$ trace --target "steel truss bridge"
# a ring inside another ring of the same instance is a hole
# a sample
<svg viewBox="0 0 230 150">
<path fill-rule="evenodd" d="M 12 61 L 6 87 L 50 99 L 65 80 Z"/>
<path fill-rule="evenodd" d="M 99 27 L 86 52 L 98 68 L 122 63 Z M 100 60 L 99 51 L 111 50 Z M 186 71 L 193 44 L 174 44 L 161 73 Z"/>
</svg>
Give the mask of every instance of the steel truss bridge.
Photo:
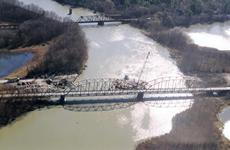
<svg viewBox="0 0 230 150">
<path fill-rule="evenodd" d="M 17 30 L 19 27 L 17 24 L 0 24 L 0 30 Z"/>
<path fill-rule="evenodd" d="M 198 79 L 187 77 L 169 77 L 167 78 L 163 78 L 155 79 L 151 81 L 147 82 L 142 81 L 138 82 L 134 80 L 114 79 L 92 79 L 73 82 L 68 82 L 67 86 L 61 88 L 51 85 L 33 85 L 27 86 L 29 85 L 11 86 L 4 86 L 0 90 L 0 99 L 15 98 L 39 98 L 43 97 L 54 98 L 59 98 L 60 101 L 65 102 L 65 97 L 97 97 L 99 98 L 105 96 L 109 97 L 127 95 L 136 95 L 136 101 L 141 101 L 145 100 L 145 95 L 150 95 L 154 96 L 158 95 L 160 96 L 166 94 L 174 94 L 174 95 L 186 93 L 221 93 L 230 91 L 230 86 L 213 86 L 205 87 L 203 83 Z M 169 98 L 171 96 L 165 96 Z M 106 103 L 106 101 L 103 102 Z"/>
<path fill-rule="evenodd" d="M 112 23 L 114 22 L 118 22 L 127 23 L 133 21 L 137 21 L 137 19 L 132 19 L 116 18 L 112 18 L 108 16 L 102 15 L 94 15 L 90 16 L 82 16 L 78 18 L 76 22 L 80 24 L 83 23 L 97 23 L 98 25 L 102 25 L 103 27 L 104 23 L 108 22 Z"/>
<path fill-rule="evenodd" d="M 105 22 L 110 23 L 119 22 L 123 23 L 127 23 L 131 21 L 137 21 L 137 19 L 130 19 L 116 18 L 112 18 L 108 16 L 102 15 L 93 15 L 91 16 L 80 16 L 75 22 L 79 24 L 90 23 L 97 23 L 99 25 L 103 26 Z M 18 24 L 0 24 L 0 30 L 16 30 L 20 27 L 19 26 Z"/>
</svg>

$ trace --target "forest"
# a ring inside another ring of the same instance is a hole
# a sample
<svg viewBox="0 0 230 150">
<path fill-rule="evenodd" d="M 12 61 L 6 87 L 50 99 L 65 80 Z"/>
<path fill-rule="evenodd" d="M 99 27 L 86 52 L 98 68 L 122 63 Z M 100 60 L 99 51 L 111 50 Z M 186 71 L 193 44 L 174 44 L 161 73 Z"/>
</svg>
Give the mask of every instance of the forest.
<svg viewBox="0 0 230 150">
<path fill-rule="evenodd" d="M 0 0 L 0 23 L 15 23 L 19 25 L 19 30 L 0 30 L 0 50 L 8 49 L 8 50 L 20 47 L 25 47 L 37 45 L 47 43 L 51 43 L 49 47 L 48 51 L 42 63 L 41 64 L 30 69 L 29 74 L 30 77 L 35 76 L 39 76 L 43 74 L 61 74 L 74 72 L 79 73 L 83 65 L 87 58 L 87 44 L 84 33 L 83 33 L 78 25 L 74 23 L 69 20 L 62 20 L 57 16 L 53 13 L 47 12 L 33 5 L 25 6 L 17 1 L 13 0 L 5 1 L 7 0 Z"/>
</svg>

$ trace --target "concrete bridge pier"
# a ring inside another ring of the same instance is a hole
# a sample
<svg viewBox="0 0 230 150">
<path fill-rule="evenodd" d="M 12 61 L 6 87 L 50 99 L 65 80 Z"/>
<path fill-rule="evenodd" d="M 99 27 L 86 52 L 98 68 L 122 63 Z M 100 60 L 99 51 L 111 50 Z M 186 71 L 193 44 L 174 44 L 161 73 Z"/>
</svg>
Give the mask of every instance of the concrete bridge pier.
<svg viewBox="0 0 230 150">
<path fill-rule="evenodd" d="M 72 8 L 69 8 L 69 12 L 68 15 L 72 15 Z"/>
<path fill-rule="evenodd" d="M 137 101 L 143 101 L 144 99 L 144 92 L 139 92 L 137 95 L 137 99 L 136 97 Z"/>
<path fill-rule="evenodd" d="M 100 26 L 104 26 L 104 21 L 98 21 L 98 25 Z"/>
<path fill-rule="evenodd" d="M 65 103 L 65 95 L 61 95 L 59 101 L 60 105 L 64 105 Z"/>
</svg>

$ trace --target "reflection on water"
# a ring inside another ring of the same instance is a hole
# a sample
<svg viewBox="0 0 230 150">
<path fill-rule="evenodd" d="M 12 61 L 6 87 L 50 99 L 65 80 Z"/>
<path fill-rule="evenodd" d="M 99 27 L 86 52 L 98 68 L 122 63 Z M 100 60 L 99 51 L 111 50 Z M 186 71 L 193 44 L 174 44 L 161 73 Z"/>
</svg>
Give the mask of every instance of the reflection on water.
<svg viewBox="0 0 230 150">
<path fill-rule="evenodd" d="M 25 64 L 27 62 L 32 59 L 33 55 L 30 53 L 21 53 L 19 54 L 0 54 L 0 77 L 2 77 L 6 76 L 14 71 Z"/>
<path fill-rule="evenodd" d="M 124 116 L 130 118 L 126 110 L 115 111 L 103 113 L 104 112 L 82 113 L 78 112 L 78 113 L 65 110 L 61 108 L 49 109 L 51 110 L 36 111 L 31 113 L 21 120 L 12 125 L 1 130 L 0 137 L 0 145 L 1 149 L 8 150 L 15 150 L 13 149 L 22 150 L 75 150 L 77 149 L 82 150 L 109 150 L 107 149 L 116 150 L 129 150 L 133 149 L 134 144 L 132 140 L 132 132 L 130 128 L 127 128 L 127 125 L 120 124 L 115 122 Z"/>
<path fill-rule="evenodd" d="M 230 141 L 230 121 L 227 121 L 224 126 L 223 135 L 224 133 L 225 137 L 229 139 Z"/>
<path fill-rule="evenodd" d="M 177 114 L 187 109 L 190 105 L 190 101 L 176 107 L 164 107 L 160 108 L 151 106 L 144 103 L 139 103 L 126 109 L 103 112 L 73 112 L 60 108 L 56 108 L 44 111 L 35 111 L 27 115 L 26 117 L 10 126 L 3 128 L 0 132 L 0 149 L 9 150 L 15 149 L 20 150 L 34 150 L 38 149 L 49 150 L 53 149 L 58 150 L 66 149 L 71 150 L 79 149 L 84 150 L 130 150 L 134 149 L 137 141 L 152 137 L 162 135 L 171 131 L 172 125 L 171 119 Z M 148 81 L 163 76 L 175 76 L 182 75 L 175 63 L 171 58 L 166 48 L 161 46 L 149 38 L 143 35 L 140 30 L 133 28 L 128 25 L 122 25 L 118 26 L 111 26 L 88 28 L 83 29 L 89 42 L 89 57 L 86 69 L 81 76 L 80 79 L 93 78 L 101 78 L 106 77 L 123 78 L 126 74 L 131 78 L 137 79 L 138 75 L 145 60 L 147 53 L 151 51 L 151 55 L 144 72 L 142 79 Z M 68 6 L 62 6 L 50 0 L 20 0 L 29 3 L 34 3 L 45 9 L 54 11 L 60 15 L 68 13 Z M 78 16 L 78 9 L 74 9 L 72 17 Z M 79 13 L 88 14 L 88 10 L 81 9 Z"/>
<path fill-rule="evenodd" d="M 189 36 L 193 41 L 196 44 L 202 46 L 216 48 L 220 50 L 230 50 L 230 22 L 227 22 L 223 23 L 216 23 L 209 25 L 194 25 L 186 29 L 183 29 Z"/>
<path fill-rule="evenodd" d="M 228 138 L 230 141 L 230 107 L 228 107 L 224 109 L 219 115 L 219 116 L 221 120 L 224 124 L 224 128 L 223 133 L 227 139 Z"/>
<path fill-rule="evenodd" d="M 189 106 L 189 102 L 187 102 L 183 103 L 187 105 L 182 105 L 178 104 L 177 107 L 166 107 L 160 108 L 156 107 L 152 107 L 143 103 L 140 103 L 134 106 L 134 108 L 131 112 L 131 121 L 132 127 L 135 132 L 134 140 L 138 141 L 139 140 L 147 139 L 148 138 L 162 135 L 169 132 L 172 128 L 172 117 L 179 113 L 183 111 Z"/>
<path fill-rule="evenodd" d="M 150 56 L 143 74 L 142 79 L 149 81 L 153 79 L 158 78 L 162 76 L 178 76 L 182 75 L 175 63 L 170 57 L 167 49 L 161 46 L 152 40 L 145 36 L 137 29 L 133 28 L 128 25 L 122 25 L 118 26 L 108 27 L 86 28 L 83 29 L 89 42 L 89 59 L 87 63 L 87 70 L 83 71 L 82 78 L 96 78 L 109 77 L 122 78 L 126 75 L 135 80 L 138 76 L 145 60 L 147 53 L 151 52 Z M 100 38 L 97 37 L 100 35 Z"/>
</svg>

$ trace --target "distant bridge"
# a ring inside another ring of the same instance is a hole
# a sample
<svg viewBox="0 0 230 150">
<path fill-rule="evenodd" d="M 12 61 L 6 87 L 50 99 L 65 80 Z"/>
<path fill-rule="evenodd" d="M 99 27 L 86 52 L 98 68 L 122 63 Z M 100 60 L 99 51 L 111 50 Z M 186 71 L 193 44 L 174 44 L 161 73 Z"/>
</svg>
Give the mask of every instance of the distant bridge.
<svg viewBox="0 0 230 150">
<path fill-rule="evenodd" d="M 84 97 L 93 98 L 97 97 L 98 101 L 80 100 L 82 101 L 68 101 L 75 104 L 92 103 L 121 103 L 130 102 L 149 101 L 148 99 L 144 99 L 146 95 L 152 95 L 153 99 L 151 101 L 159 99 L 169 99 L 175 97 L 179 94 L 188 93 L 209 93 L 217 95 L 221 93 L 225 93 L 230 91 L 230 86 L 211 87 L 204 87 L 202 83 L 198 79 L 181 77 L 171 78 L 162 78 L 153 80 L 149 82 L 139 82 L 132 80 L 108 79 L 96 79 L 84 80 L 73 83 L 69 82 L 67 88 L 62 88 L 54 87 L 50 85 L 44 86 L 35 86 L 37 85 L 29 86 L 22 86 L 8 87 L 0 89 L 0 99 L 14 99 L 21 98 L 26 99 L 30 98 L 34 99 L 39 98 L 58 98 L 61 105 L 68 103 L 65 98 L 68 97 L 75 97 L 80 99 Z M 131 96 L 136 96 L 136 98 L 131 100 L 114 100 L 110 101 L 102 100 L 104 95 L 105 97 L 122 96 L 120 95 Z"/>
<path fill-rule="evenodd" d="M 109 23 L 118 22 L 127 23 L 133 21 L 137 21 L 137 19 L 130 19 L 118 18 L 120 17 L 113 18 L 108 16 L 102 15 L 94 15 L 90 16 L 82 16 L 78 18 L 76 22 L 80 24 L 83 23 L 97 23 L 99 25 L 103 26 L 105 22 L 106 24 L 106 22 Z"/>
<path fill-rule="evenodd" d="M 91 23 L 97 23 L 99 25 L 103 26 L 105 22 L 106 23 L 113 23 L 117 22 L 126 23 L 133 21 L 137 21 L 137 19 L 123 19 L 118 17 L 112 18 L 108 16 L 102 15 L 94 15 L 90 16 L 80 16 L 76 21 L 76 23 L 80 24 Z M 0 24 L 0 30 L 15 30 L 19 29 L 19 25 L 17 24 Z"/>
<path fill-rule="evenodd" d="M 0 30 L 17 30 L 19 27 L 19 25 L 15 24 L 0 24 Z"/>
</svg>

